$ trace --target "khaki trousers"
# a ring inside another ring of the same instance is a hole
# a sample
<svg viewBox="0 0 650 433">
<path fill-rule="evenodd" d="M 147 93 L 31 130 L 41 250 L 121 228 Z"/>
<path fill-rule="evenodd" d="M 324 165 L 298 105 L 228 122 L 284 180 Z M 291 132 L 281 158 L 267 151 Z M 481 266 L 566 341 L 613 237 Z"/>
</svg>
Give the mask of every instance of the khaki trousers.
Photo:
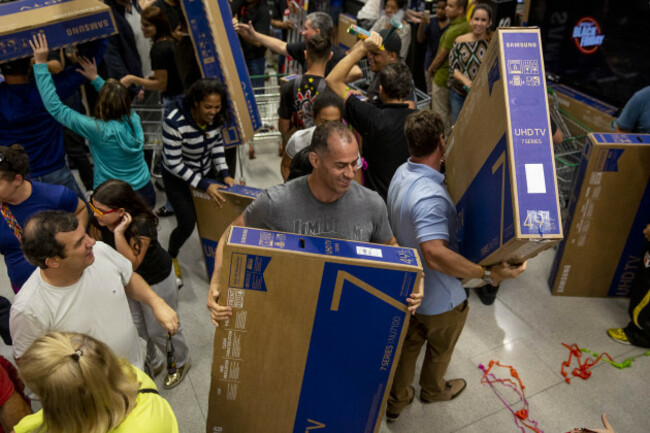
<svg viewBox="0 0 650 433">
<path fill-rule="evenodd" d="M 411 396 L 410 387 L 414 379 L 416 363 L 422 345 L 426 342 L 426 352 L 420 375 L 421 397 L 428 400 L 434 400 L 445 388 L 446 381 L 444 377 L 455 346 L 464 326 L 469 309 L 467 300 L 452 310 L 438 315 L 425 315 L 417 314 L 411 318 L 409 327 L 395 374 L 389 398 L 387 411 L 393 414 L 399 414 L 404 407 L 408 405 Z"/>
<path fill-rule="evenodd" d="M 432 110 L 441 116 L 445 129 L 445 136 L 450 132 L 451 124 L 450 90 L 448 86 L 439 86 L 432 81 L 432 98 L 431 102 Z"/>
</svg>

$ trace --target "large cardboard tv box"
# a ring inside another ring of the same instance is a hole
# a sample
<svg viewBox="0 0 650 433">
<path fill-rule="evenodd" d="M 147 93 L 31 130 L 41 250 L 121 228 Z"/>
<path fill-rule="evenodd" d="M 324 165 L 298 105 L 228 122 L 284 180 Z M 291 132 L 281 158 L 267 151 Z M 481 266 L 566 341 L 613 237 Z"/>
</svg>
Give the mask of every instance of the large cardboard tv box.
<svg viewBox="0 0 650 433">
<path fill-rule="evenodd" d="M 418 282 L 421 268 L 417 251 L 412 249 L 238 227 L 234 227 L 228 237 L 220 277 L 221 291 L 220 304 L 233 307 L 233 316 L 216 329 L 215 336 L 207 432 L 237 433 L 246 432 L 282 433 L 313 431 L 346 432 L 378 432 L 409 318 L 405 301 Z"/>
<path fill-rule="evenodd" d="M 339 46 L 344 50 L 348 50 L 356 44 L 357 40 L 356 36 L 355 36 L 347 32 L 348 28 L 352 25 L 356 25 L 357 22 L 356 17 L 346 13 L 340 13 L 337 34 L 337 38 Z"/>
<path fill-rule="evenodd" d="M 541 41 L 538 28 L 499 28 L 491 42 L 480 69 L 447 144 L 446 176 L 449 193 L 457 207 L 459 222 L 459 239 L 460 253 L 470 260 L 486 266 L 505 261 L 518 264 L 563 239 L 557 190 L 553 149 L 551 138 Z M 481 282 L 475 281 L 466 285 L 474 285 Z"/>
<path fill-rule="evenodd" d="M 232 17 L 229 0 L 182 0 L 181 4 L 187 18 L 189 32 L 192 39 L 197 60 L 203 77 L 218 78 L 227 85 L 229 101 L 232 116 L 229 125 L 223 129 L 225 147 L 230 147 L 242 144 L 250 140 L 256 131 L 262 127 L 262 122 L 249 76 L 239 39 L 232 24 Z"/>
<path fill-rule="evenodd" d="M 215 252 L 222 234 L 228 227 L 246 208 L 251 202 L 261 194 L 264 190 L 241 185 L 234 185 L 230 187 L 226 187 L 220 191 L 225 200 L 220 209 L 206 192 L 192 188 L 192 195 L 196 215 L 198 231 L 205 260 L 208 280 L 210 280 L 214 269 Z"/>
<path fill-rule="evenodd" d="M 572 121 L 567 123 L 573 135 L 578 136 L 584 135 L 584 131 L 603 132 L 613 132 L 615 129 L 613 122 L 618 108 L 576 90 L 565 85 L 555 84 L 548 87 L 557 95 L 559 108 L 561 108 Z"/>
<path fill-rule="evenodd" d="M 643 249 L 645 241 L 642 231 L 650 221 L 650 135 L 628 134 L 597 134 L 589 134 L 589 142 L 583 152 L 569 208 L 569 217 L 565 222 L 566 239 L 561 243 L 556 253 L 549 280 L 554 295 L 599 297 L 628 295 L 636 272 L 643 264 Z"/>
<path fill-rule="evenodd" d="M 49 47 L 55 49 L 69 45 L 106 37 L 118 33 L 110 7 L 99 1 L 91 0 L 51 0 L 47 1 L 29 0 L 20 0 L 12 2 L 0 4 L 0 63 L 31 56 L 33 52 L 29 44 L 35 34 L 42 33 L 46 35 Z"/>
</svg>

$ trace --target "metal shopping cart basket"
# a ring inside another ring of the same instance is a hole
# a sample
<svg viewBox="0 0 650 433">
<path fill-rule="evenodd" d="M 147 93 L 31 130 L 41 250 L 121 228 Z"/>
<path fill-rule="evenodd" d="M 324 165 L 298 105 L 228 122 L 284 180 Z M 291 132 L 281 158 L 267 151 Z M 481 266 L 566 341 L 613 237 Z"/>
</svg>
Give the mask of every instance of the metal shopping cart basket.
<svg viewBox="0 0 650 433">
<path fill-rule="evenodd" d="M 549 108 L 551 118 L 564 135 L 564 139 L 561 143 L 554 145 L 554 149 L 559 200 L 562 213 L 564 218 L 566 216 L 575 178 L 583 150 L 588 140 L 587 135 L 592 130 L 574 118 L 559 106 L 558 100 L 553 90 L 549 89 L 548 91 L 550 102 Z"/>
<path fill-rule="evenodd" d="M 162 156 L 162 123 L 164 111 L 159 92 L 146 92 L 143 101 L 133 104 L 133 108 L 140 118 L 144 134 L 144 149 L 148 160 L 150 155 L 150 172 L 153 179 L 161 179 L 160 167 L 160 163 Z"/>
<path fill-rule="evenodd" d="M 272 142 L 277 143 L 281 142 L 281 135 L 277 128 L 278 122 L 278 110 L 280 102 L 280 87 L 279 78 L 283 75 L 277 74 L 271 74 L 262 76 L 252 76 L 251 79 L 264 79 L 264 85 L 260 87 L 254 87 L 255 100 L 258 108 L 263 126 L 259 131 L 255 133 L 250 144 L 258 144 L 266 142 Z"/>
</svg>

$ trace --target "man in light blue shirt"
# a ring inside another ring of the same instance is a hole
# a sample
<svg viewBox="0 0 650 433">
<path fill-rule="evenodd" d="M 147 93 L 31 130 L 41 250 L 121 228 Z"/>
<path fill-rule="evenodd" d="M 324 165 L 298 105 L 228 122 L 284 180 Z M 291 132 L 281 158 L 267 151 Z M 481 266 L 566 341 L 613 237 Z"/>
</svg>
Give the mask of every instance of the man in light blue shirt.
<svg viewBox="0 0 650 433">
<path fill-rule="evenodd" d="M 444 125 L 440 116 L 431 111 L 420 111 L 407 116 L 405 124 L 405 134 L 411 158 L 395 172 L 388 193 L 389 222 L 399 244 L 408 247 L 417 248 L 424 265 L 424 297 L 421 305 L 411 320 L 394 379 L 387 407 L 387 421 L 394 421 L 403 409 L 413 400 L 415 391 L 412 385 L 417 357 L 423 344 L 428 344 L 420 376 L 421 393 L 420 400 L 424 403 L 451 400 L 464 390 L 466 383 L 463 379 L 444 380 L 445 375 L 453 350 L 462 330 L 469 310 L 465 292 L 458 278 L 481 278 L 487 283 L 496 285 L 504 279 L 517 277 L 525 269 L 526 263 L 514 268 L 503 262 L 488 269 L 464 258 L 458 253 L 456 208 L 450 197 L 444 184 L 444 175 L 440 173 L 441 162 L 445 152 Z"/>
<path fill-rule="evenodd" d="M 617 132 L 650 133 L 650 85 L 636 92 L 625 106 L 621 114 L 615 123 Z"/>
</svg>

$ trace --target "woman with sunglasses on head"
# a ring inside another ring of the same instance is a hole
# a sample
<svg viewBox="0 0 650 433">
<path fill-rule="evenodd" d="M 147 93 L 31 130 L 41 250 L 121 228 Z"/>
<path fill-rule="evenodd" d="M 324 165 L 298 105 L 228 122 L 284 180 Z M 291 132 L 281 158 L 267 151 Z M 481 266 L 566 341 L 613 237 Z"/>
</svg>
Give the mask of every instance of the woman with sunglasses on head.
<svg viewBox="0 0 650 433">
<path fill-rule="evenodd" d="M 155 191 L 150 180 L 149 170 L 144 158 L 144 136 L 139 116 L 131 107 L 131 97 L 127 88 L 114 79 L 104 80 L 98 76 L 95 62 L 82 58 L 78 61 L 82 68 L 77 71 L 90 80 L 98 95 L 93 118 L 81 114 L 63 104 L 57 94 L 50 74 L 47 68 L 48 45 L 45 35 L 37 34 L 30 43 L 34 53 L 35 64 L 33 68 L 36 83 L 46 109 L 57 121 L 88 140 L 89 146 L 94 163 L 94 187 L 111 178 L 125 179 L 151 206 L 155 206 Z"/>
<path fill-rule="evenodd" d="M 124 181 L 111 179 L 98 186 L 91 197 L 90 206 L 94 214 L 90 234 L 94 239 L 105 242 L 132 262 L 133 268 L 170 307 L 177 311 L 178 301 L 178 289 L 175 275 L 172 271 L 172 261 L 170 256 L 157 240 L 158 219 L 140 196 Z M 141 337 L 147 341 L 147 355 L 154 377 L 162 370 L 165 361 L 158 356 L 157 347 L 166 354 L 167 333 L 158 322 L 150 308 L 135 301 L 129 300 L 134 322 Z M 176 367 L 174 371 L 168 372 L 163 387 L 172 388 L 178 385 L 185 377 L 191 365 L 191 359 L 188 348 L 181 330 L 170 338 L 175 351 Z"/>
<path fill-rule="evenodd" d="M 163 130 L 163 161 L 162 176 L 167 197 L 175 212 L 177 226 L 170 235 L 168 251 L 172 258 L 175 272 L 182 287 L 181 272 L 177 257 L 180 249 L 193 232 L 196 222 L 196 217 L 190 187 L 196 188 L 208 194 L 220 209 L 225 200 L 218 190 L 224 186 L 210 181 L 208 177 L 219 177 L 228 187 L 236 183 L 229 173 L 225 157 L 222 129 L 229 119 L 229 107 L 225 85 L 218 80 L 205 78 L 195 82 L 188 90 L 184 97 L 164 119 Z"/>
<path fill-rule="evenodd" d="M 37 339 L 21 358 L 19 365 L 20 374 L 24 382 L 40 399 L 43 409 L 34 414 L 24 417 L 14 428 L 15 433 L 133 433 L 179 433 L 178 424 L 173 411 L 168 402 L 158 394 L 155 383 L 143 372 L 117 356 L 103 343 L 87 335 L 69 332 L 51 332 Z"/>
</svg>

